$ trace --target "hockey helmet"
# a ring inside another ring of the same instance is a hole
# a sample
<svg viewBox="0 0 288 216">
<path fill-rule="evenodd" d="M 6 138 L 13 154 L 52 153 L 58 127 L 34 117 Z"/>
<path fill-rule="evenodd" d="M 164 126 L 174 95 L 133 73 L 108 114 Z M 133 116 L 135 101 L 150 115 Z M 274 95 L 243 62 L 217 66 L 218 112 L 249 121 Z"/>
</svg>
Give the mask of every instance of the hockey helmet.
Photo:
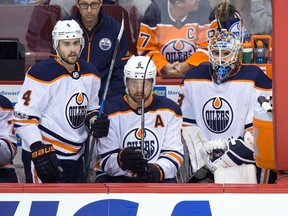
<svg viewBox="0 0 288 216">
<path fill-rule="evenodd" d="M 220 84 L 224 82 L 228 77 L 236 73 L 239 65 L 239 52 L 241 48 L 241 44 L 239 40 L 233 33 L 229 32 L 225 29 L 223 29 L 215 35 L 210 41 L 208 47 L 209 59 L 212 65 L 213 70 L 212 71 L 212 75 L 216 83 Z"/>
<path fill-rule="evenodd" d="M 127 62 L 125 66 L 124 67 L 124 81 L 126 88 L 127 86 L 127 78 L 134 79 L 144 79 L 144 75 L 145 75 L 145 79 L 153 79 L 153 86 L 155 85 L 156 81 L 156 75 L 157 73 L 155 64 L 154 64 L 153 60 L 149 61 L 151 57 L 147 56 L 135 56 L 133 55 Z M 146 71 L 146 76 L 145 74 Z"/>
<path fill-rule="evenodd" d="M 53 47 L 55 50 L 58 46 L 59 42 L 59 40 L 68 39 L 72 39 L 79 38 L 80 40 L 81 48 L 81 52 L 84 47 L 84 44 L 83 31 L 79 25 L 75 20 L 59 20 L 54 27 L 53 32 L 52 30 Z"/>
</svg>

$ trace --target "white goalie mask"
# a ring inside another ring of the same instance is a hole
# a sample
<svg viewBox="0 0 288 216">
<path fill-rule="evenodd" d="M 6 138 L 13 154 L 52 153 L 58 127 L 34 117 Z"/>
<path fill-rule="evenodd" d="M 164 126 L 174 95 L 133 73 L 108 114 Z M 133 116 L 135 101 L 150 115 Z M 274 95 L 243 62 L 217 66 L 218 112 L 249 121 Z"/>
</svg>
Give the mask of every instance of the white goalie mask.
<svg viewBox="0 0 288 216">
<path fill-rule="evenodd" d="M 156 73 L 157 75 L 156 67 L 154 63 L 150 58 L 149 56 L 135 56 L 133 55 L 127 62 L 125 66 L 124 67 L 124 83 L 126 87 L 126 91 L 128 94 L 127 85 L 127 78 L 134 79 L 144 79 L 144 74 L 146 80 L 152 79 L 153 80 L 152 84 L 152 88 L 153 88 L 156 82 Z M 145 76 L 145 72 L 146 70 L 146 74 Z"/>
<path fill-rule="evenodd" d="M 75 20 L 59 20 L 54 27 L 53 32 L 52 30 L 53 47 L 56 51 L 57 46 L 58 48 L 59 40 L 70 39 L 75 39 L 79 38 L 80 39 L 81 49 L 81 53 L 84 47 L 84 44 L 83 31 L 79 25 Z"/>
<path fill-rule="evenodd" d="M 241 48 L 241 44 L 239 40 L 235 34 L 229 32 L 225 29 L 223 29 L 212 38 L 209 43 L 208 49 L 209 55 L 209 59 L 211 63 L 213 68 L 212 75 L 216 83 L 219 84 L 223 83 L 228 77 L 232 75 L 236 72 L 239 65 L 239 52 Z"/>
</svg>

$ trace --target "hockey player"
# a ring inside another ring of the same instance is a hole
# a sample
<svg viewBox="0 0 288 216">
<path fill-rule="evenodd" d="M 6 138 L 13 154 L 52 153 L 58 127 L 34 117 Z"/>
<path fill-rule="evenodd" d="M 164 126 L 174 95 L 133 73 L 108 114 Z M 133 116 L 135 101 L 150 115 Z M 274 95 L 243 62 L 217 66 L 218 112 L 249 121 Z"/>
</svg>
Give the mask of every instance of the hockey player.
<svg viewBox="0 0 288 216">
<path fill-rule="evenodd" d="M 98 91 L 100 87 L 100 79 L 98 71 L 93 65 L 89 64 L 85 61 L 78 59 L 84 46 L 83 32 L 76 20 L 57 21 L 52 33 L 53 45 L 58 57 L 48 59 L 34 65 L 27 73 L 18 98 L 18 102 L 15 107 L 15 117 L 14 121 L 17 134 L 19 134 L 23 141 L 23 160 L 27 182 L 38 182 L 38 176 L 43 183 L 50 182 L 81 182 L 83 178 L 83 161 L 84 143 L 87 138 L 89 133 L 98 138 L 107 135 L 109 124 L 107 117 L 104 113 L 101 118 L 97 120 L 97 110 L 99 107 Z"/>
<path fill-rule="evenodd" d="M 253 137 L 248 131 L 254 130 L 252 125 L 254 110 L 259 95 L 270 95 L 272 88 L 272 82 L 263 72 L 259 67 L 251 65 L 241 65 L 239 60 L 241 44 L 237 37 L 230 32 L 223 30 L 214 37 L 213 37 L 209 44 L 209 54 L 210 62 L 204 63 L 194 68 L 187 73 L 181 85 L 182 93 L 179 98 L 179 103 L 183 113 L 183 126 L 196 126 L 200 128 L 204 136 L 208 141 L 204 146 L 203 150 L 205 162 L 213 173 L 218 169 L 226 167 L 236 167 L 242 164 L 255 164 L 253 153 Z"/>
<path fill-rule="evenodd" d="M 157 95 L 152 95 L 152 90 L 156 80 L 156 68 L 152 60 L 149 62 L 149 57 L 139 56 L 132 56 L 128 61 L 124 68 L 124 81 L 127 93 L 124 97 L 120 96 L 106 102 L 104 109 L 108 115 L 110 120 L 109 136 L 99 139 L 100 143 L 96 146 L 100 159 L 96 164 L 96 171 L 98 175 L 95 182 L 149 182 L 153 183 L 166 182 L 176 182 L 176 175 L 182 163 L 183 157 L 183 146 L 181 142 L 181 136 L 182 114 L 178 105 L 171 100 Z M 145 113 L 141 112 L 145 104 Z M 145 121 L 141 120 L 143 114 Z M 144 71 L 147 70 L 146 77 Z M 144 84 L 144 94 L 142 90 Z M 143 122 L 144 127 L 141 127 Z"/>
<path fill-rule="evenodd" d="M 1 127 L 0 134 L 0 183 L 8 182 L 13 183 L 17 183 L 18 179 L 13 162 L 12 162 L 17 152 L 16 137 L 13 128 L 12 120 L 13 112 L 13 108 L 10 100 L 4 96 L 0 94 L 0 123 Z"/>
</svg>

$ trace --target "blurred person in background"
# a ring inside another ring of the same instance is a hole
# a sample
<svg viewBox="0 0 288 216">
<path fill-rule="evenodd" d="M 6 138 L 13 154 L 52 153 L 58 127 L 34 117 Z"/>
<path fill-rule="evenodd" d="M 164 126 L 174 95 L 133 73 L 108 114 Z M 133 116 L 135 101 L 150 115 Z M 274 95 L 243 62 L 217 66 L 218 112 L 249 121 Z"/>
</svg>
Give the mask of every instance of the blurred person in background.
<svg viewBox="0 0 288 216">
<path fill-rule="evenodd" d="M 139 35 L 137 45 L 138 55 L 153 55 L 153 60 L 157 68 L 158 73 L 166 76 L 177 76 L 181 77 L 194 66 L 198 65 L 202 62 L 202 58 L 194 57 L 193 54 L 202 42 L 206 42 L 214 24 L 208 22 L 209 14 L 212 9 L 209 6 L 206 0 L 200 4 L 198 0 L 153 0 L 145 12 L 145 13 L 141 22 Z"/>
</svg>

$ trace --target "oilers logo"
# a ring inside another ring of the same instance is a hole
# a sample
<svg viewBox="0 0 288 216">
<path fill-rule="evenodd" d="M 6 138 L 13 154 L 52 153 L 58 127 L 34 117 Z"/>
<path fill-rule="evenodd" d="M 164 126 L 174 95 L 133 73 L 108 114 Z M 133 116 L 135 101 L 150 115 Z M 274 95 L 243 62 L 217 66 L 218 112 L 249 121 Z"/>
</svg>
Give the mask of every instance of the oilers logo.
<svg viewBox="0 0 288 216">
<path fill-rule="evenodd" d="M 66 118 L 69 124 L 72 128 L 76 129 L 80 127 L 84 124 L 85 117 L 87 113 L 87 111 L 88 99 L 85 93 L 82 93 L 80 92 L 73 95 L 68 102 L 66 106 L 65 112 Z"/>
<path fill-rule="evenodd" d="M 183 62 L 194 53 L 196 49 L 194 44 L 186 40 L 180 39 L 170 40 L 162 49 L 161 52 L 166 58 L 169 63 L 172 63 L 177 61 L 182 62 Z"/>
<path fill-rule="evenodd" d="M 228 31 L 230 31 L 232 33 L 240 40 L 242 39 L 244 30 L 245 30 L 244 27 L 241 27 L 241 22 L 239 21 L 235 22 L 230 26 L 230 27 Z"/>
<path fill-rule="evenodd" d="M 207 128 L 212 132 L 217 134 L 222 133 L 224 133 L 231 125 L 233 121 L 234 116 L 233 111 L 230 105 L 224 98 L 220 97 L 215 97 L 208 100 L 203 107 L 202 114 L 203 120 Z"/>
<path fill-rule="evenodd" d="M 153 159 L 157 154 L 159 151 L 159 142 L 157 137 L 154 133 L 154 132 L 149 129 L 145 128 L 144 139 L 144 151 L 147 153 L 146 158 L 149 160 Z M 135 128 L 128 132 L 126 136 L 124 138 L 122 146 L 123 148 L 131 146 L 132 147 L 137 147 L 141 148 L 141 136 L 142 132 L 141 128 Z"/>
<path fill-rule="evenodd" d="M 99 46 L 102 50 L 106 51 L 110 49 L 112 47 L 112 43 L 110 39 L 108 38 L 102 38 L 99 42 Z"/>
</svg>

